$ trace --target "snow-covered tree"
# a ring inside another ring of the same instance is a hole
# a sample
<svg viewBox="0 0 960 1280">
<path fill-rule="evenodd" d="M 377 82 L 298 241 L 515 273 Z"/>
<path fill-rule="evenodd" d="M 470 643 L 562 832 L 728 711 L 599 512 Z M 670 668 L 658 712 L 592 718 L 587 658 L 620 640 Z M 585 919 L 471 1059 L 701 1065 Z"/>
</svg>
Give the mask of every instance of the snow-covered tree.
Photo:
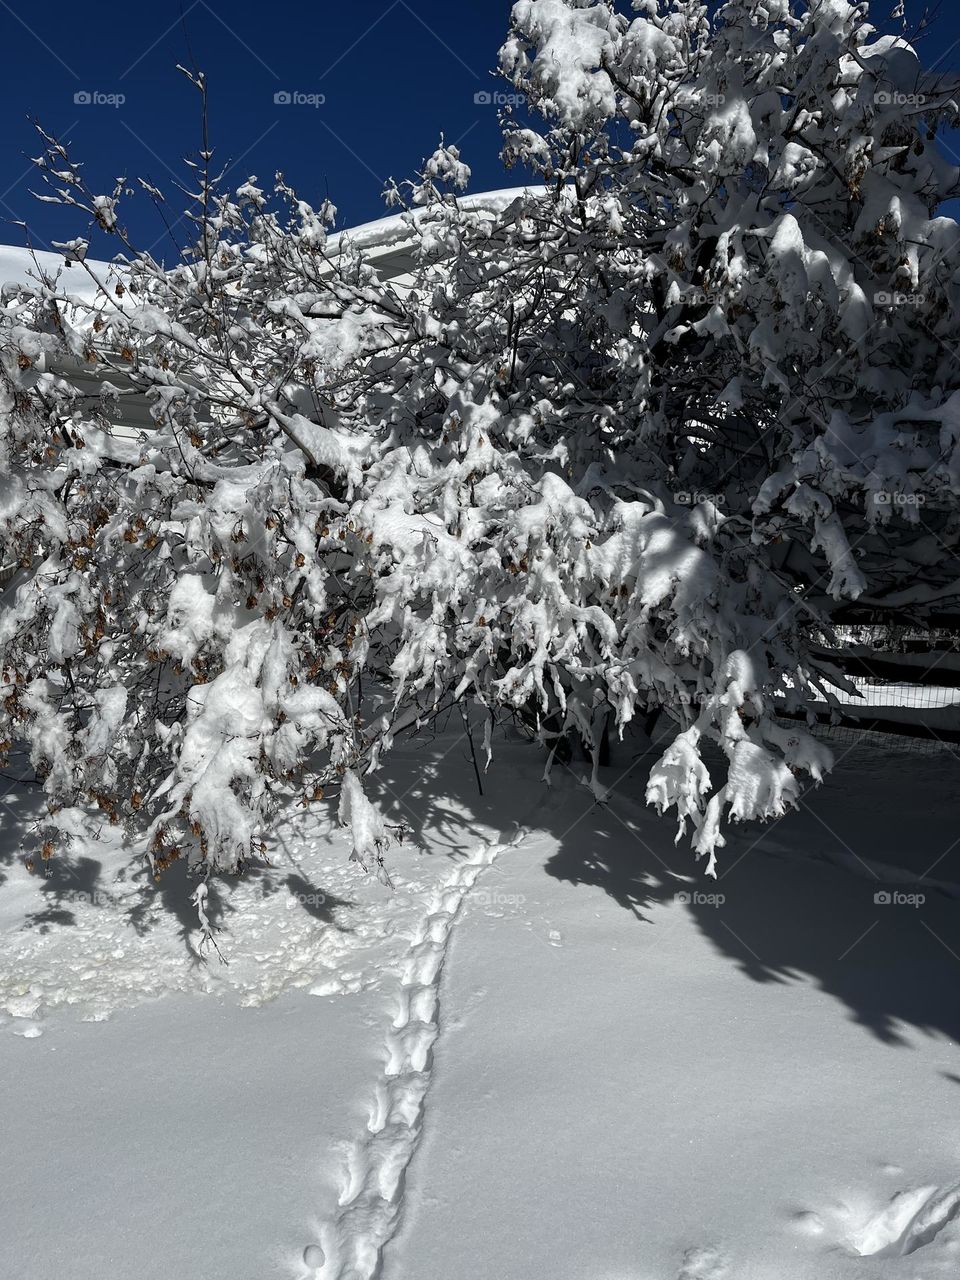
<svg viewBox="0 0 960 1280">
<path fill-rule="evenodd" d="M 0 614 L 0 731 L 7 742 L 26 740 L 51 802 L 46 848 L 76 829 L 78 805 L 98 803 L 158 872 L 183 853 L 202 874 L 237 865 L 258 846 L 274 805 L 335 795 L 364 865 L 379 866 L 390 834 L 362 787 L 396 734 L 459 702 L 522 715 L 552 744 L 571 726 L 597 747 L 602 725 L 662 707 L 677 731 L 649 777 L 648 799 L 675 814 L 712 872 L 723 821 L 778 817 L 829 766 L 829 752 L 775 712 L 801 709 L 839 678 L 817 653 L 839 610 L 853 600 L 898 610 L 953 598 L 960 472 L 960 374 L 951 344 L 957 305 L 958 225 L 936 212 L 958 189 L 958 171 L 937 151 L 936 130 L 956 122 L 954 86 L 924 72 L 906 40 L 876 35 L 861 4 L 748 0 L 708 10 L 692 0 L 636 0 L 631 14 L 604 0 L 519 0 L 500 66 L 532 108 L 525 124 L 505 114 L 505 157 L 543 178 L 495 219 L 457 201 L 470 173 L 456 149 L 442 145 L 411 184 L 389 186 L 416 239 L 412 285 L 382 283 L 356 250 L 328 251 L 334 208 L 310 209 L 280 179 L 268 193 L 251 180 L 231 194 L 211 172 L 207 147 L 194 166 L 196 244 L 172 270 L 135 251 L 121 225 L 126 183 L 97 196 L 60 142 L 46 135 L 39 163 L 50 194 L 123 244 L 123 258 L 90 303 L 52 279 L 4 289 L 0 319 L 0 546 L 19 567 Z M 124 402 L 109 373 L 149 393 L 156 430 L 136 442 L 110 429 Z M 63 249 L 86 272 L 87 232 Z M 89 396 L 89 369 L 104 376 L 100 395 Z"/>
</svg>

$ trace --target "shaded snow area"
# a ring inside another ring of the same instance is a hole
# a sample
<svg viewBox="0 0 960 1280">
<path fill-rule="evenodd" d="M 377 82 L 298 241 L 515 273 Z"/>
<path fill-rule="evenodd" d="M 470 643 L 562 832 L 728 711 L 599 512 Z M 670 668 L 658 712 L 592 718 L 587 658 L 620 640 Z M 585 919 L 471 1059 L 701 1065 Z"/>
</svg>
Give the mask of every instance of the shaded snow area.
<svg viewBox="0 0 960 1280">
<path fill-rule="evenodd" d="M 610 800 L 596 805 L 576 762 L 545 790 L 537 748 L 504 738 L 478 796 L 465 742 L 453 726 L 429 743 L 397 747 L 373 787 L 391 822 L 404 818 L 412 835 L 388 853 L 392 890 L 362 873 L 327 814 L 298 811 L 276 826 L 268 865 L 210 891 L 222 957 L 202 955 L 187 883 L 174 870 L 157 886 L 131 871 L 109 829 L 70 873 L 52 861 L 29 873 L 17 848 L 38 801 L 25 786 L 4 800 L 0 1057 L 4 1077 L 1 1274 L 28 1280 L 193 1280 L 827 1280 L 929 1280 L 960 1275 L 960 1146 L 954 1121 L 960 1099 L 960 843 L 952 821 L 960 786 L 958 759 L 843 745 L 833 778 L 779 824 L 741 829 L 722 852 L 716 882 L 641 801 L 649 761 L 620 746 L 602 777 Z"/>
</svg>

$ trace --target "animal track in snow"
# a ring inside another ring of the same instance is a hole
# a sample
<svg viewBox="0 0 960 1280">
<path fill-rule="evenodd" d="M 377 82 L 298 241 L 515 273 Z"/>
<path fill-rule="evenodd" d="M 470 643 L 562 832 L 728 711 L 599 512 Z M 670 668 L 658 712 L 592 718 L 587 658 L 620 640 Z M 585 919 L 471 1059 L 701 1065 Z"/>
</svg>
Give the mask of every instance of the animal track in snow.
<svg viewBox="0 0 960 1280">
<path fill-rule="evenodd" d="M 803 1235 L 816 1236 L 822 1235 L 825 1229 L 822 1216 L 813 1211 L 797 1211 L 791 1216 L 790 1225 L 793 1230 Z"/>
<path fill-rule="evenodd" d="M 892 1203 L 901 1203 L 913 1210 L 908 1217 L 904 1214 L 894 1225 L 902 1227 L 890 1241 L 877 1249 L 860 1250 L 864 1253 L 888 1256 L 906 1256 L 932 1242 L 946 1225 L 960 1216 L 960 1180 L 944 1188 L 923 1187 L 910 1192 L 900 1193 Z"/>
<path fill-rule="evenodd" d="M 728 1275 L 729 1267 L 728 1261 L 720 1251 L 712 1246 L 688 1248 L 685 1252 L 677 1280 L 721 1280 Z"/>
<path fill-rule="evenodd" d="M 440 1030 L 439 989 L 452 929 L 467 896 L 481 873 L 504 849 L 517 844 L 527 834 L 521 828 L 511 840 L 482 845 L 435 891 L 402 965 L 397 1010 L 385 1038 L 383 1075 L 375 1090 L 365 1134 L 348 1148 L 341 1183 L 339 1207 L 329 1231 L 324 1233 L 327 1261 L 318 1275 L 324 1280 L 379 1280 L 384 1248 L 396 1233 L 400 1222 L 405 1177 L 419 1142 L 433 1066 L 433 1049 Z M 699 1280 L 699 1273 L 692 1272 L 683 1280 Z"/>
<path fill-rule="evenodd" d="M 323 1249 L 317 1245 L 309 1245 L 304 1249 L 303 1258 L 304 1264 L 312 1270 L 317 1270 L 325 1263 L 325 1255 Z"/>
<path fill-rule="evenodd" d="M 930 1244 L 949 1223 L 960 1217 L 960 1181 L 941 1188 L 934 1185 L 923 1185 L 898 1191 L 884 1207 L 859 1219 L 852 1228 L 848 1225 L 845 1232 L 847 1244 L 860 1256 L 878 1258 L 905 1257 Z"/>
<path fill-rule="evenodd" d="M 889 1255 L 889 1251 L 898 1252 L 894 1247 L 903 1237 L 910 1223 L 935 1190 L 934 1186 L 924 1186 L 898 1192 L 883 1209 L 870 1215 L 850 1236 L 850 1243 L 858 1254 L 865 1256 Z"/>
</svg>

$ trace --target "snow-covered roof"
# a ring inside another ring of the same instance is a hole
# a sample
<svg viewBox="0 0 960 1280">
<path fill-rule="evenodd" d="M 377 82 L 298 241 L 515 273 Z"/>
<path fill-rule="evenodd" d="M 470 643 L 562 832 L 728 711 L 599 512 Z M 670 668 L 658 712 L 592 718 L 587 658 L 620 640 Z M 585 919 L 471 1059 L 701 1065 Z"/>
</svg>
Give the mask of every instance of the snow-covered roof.
<svg viewBox="0 0 960 1280">
<path fill-rule="evenodd" d="M 376 265 L 382 278 L 390 279 L 403 273 L 411 265 L 410 248 L 415 238 L 410 213 L 401 213 L 356 226 L 332 235 L 328 241 L 328 251 L 335 254 L 348 242 L 360 249 L 371 264 Z M 460 208 L 497 215 L 508 207 L 516 197 L 531 189 L 525 185 L 459 197 Z M 414 223 L 427 210 L 414 210 L 413 216 Z"/>
<path fill-rule="evenodd" d="M 415 236 L 408 213 L 388 216 L 334 233 L 327 240 L 328 253 L 337 254 L 347 242 L 360 249 L 384 279 L 391 279 L 407 270 L 411 263 L 409 251 Z M 45 271 L 54 272 L 62 268 L 61 283 L 77 296 L 93 298 L 94 285 L 84 268 L 76 264 L 64 267 L 64 255 L 54 252 L 0 245 L 0 283 L 27 281 L 35 276 L 37 262 Z M 463 208 L 497 215 L 529 187 L 519 186 L 460 197 L 459 203 Z M 105 278 L 110 269 L 109 264 L 88 259 L 87 265 L 98 277 Z M 426 211 L 414 210 L 414 222 Z"/>
<path fill-rule="evenodd" d="M 92 300 L 95 294 L 95 285 L 84 267 L 76 263 L 65 265 L 64 254 L 39 250 L 35 251 L 21 247 L 0 245 L 0 285 L 7 283 L 23 283 L 36 279 L 38 265 L 46 272 L 55 273 L 59 270 L 62 274 L 62 284 L 72 293 Z M 105 279 L 111 269 L 107 263 L 90 261 L 88 265 L 98 278 Z"/>
</svg>

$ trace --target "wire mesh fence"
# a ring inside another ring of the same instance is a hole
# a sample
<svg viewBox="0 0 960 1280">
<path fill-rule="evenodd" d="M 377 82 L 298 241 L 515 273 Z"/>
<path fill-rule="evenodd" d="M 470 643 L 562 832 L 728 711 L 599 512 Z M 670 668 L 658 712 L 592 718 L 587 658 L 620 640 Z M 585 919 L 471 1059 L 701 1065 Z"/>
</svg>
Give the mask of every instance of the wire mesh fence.
<svg viewBox="0 0 960 1280">
<path fill-rule="evenodd" d="M 874 713 L 878 715 L 888 710 L 924 712 L 955 707 L 960 708 L 960 689 L 899 682 L 895 683 L 861 677 L 848 677 L 857 690 L 857 695 L 836 689 L 835 695 L 840 704 L 859 717 L 868 718 Z M 826 704 L 825 700 L 821 698 L 817 700 Z"/>
<path fill-rule="evenodd" d="M 861 724 L 841 723 L 837 724 L 817 723 L 807 728 L 813 736 L 823 741 L 837 752 L 851 752 L 857 750 L 873 753 L 900 752 L 923 756 L 937 756 L 960 753 L 960 745 L 956 742 L 935 736 L 935 731 L 929 730 L 921 734 L 904 734 L 891 730 L 871 728 L 869 720 Z M 785 725 L 797 722 L 783 717 L 782 721 Z"/>
<path fill-rule="evenodd" d="M 925 754 L 960 750 L 960 635 L 953 630 L 904 624 L 838 627 L 832 648 L 817 650 L 818 657 L 844 678 L 846 688 L 830 688 L 830 700 L 821 695 L 813 707 L 817 720 L 816 733 L 847 749 L 859 744 L 874 750 L 899 750 Z"/>
</svg>

